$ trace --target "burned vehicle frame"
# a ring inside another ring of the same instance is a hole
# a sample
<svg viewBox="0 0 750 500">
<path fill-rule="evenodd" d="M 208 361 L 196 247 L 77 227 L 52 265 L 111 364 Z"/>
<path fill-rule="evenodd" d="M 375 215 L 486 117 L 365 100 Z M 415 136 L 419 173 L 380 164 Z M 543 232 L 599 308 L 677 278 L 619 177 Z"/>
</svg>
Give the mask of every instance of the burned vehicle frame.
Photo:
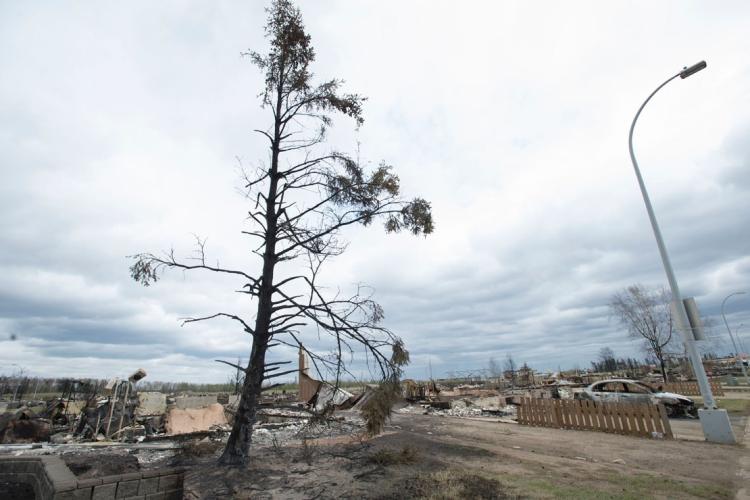
<svg viewBox="0 0 750 500">
<path fill-rule="evenodd" d="M 595 401 L 625 403 L 640 403 L 663 404 L 669 417 L 689 416 L 694 418 L 697 414 L 697 408 L 694 401 L 686 396 L 661 390 L 661 387 L 655 388 L 645 383 L 628 379 L 607 379 L 592 383 L 581 392 L 576 394 L 577 399 L 586 399 Z"/>
</svg>

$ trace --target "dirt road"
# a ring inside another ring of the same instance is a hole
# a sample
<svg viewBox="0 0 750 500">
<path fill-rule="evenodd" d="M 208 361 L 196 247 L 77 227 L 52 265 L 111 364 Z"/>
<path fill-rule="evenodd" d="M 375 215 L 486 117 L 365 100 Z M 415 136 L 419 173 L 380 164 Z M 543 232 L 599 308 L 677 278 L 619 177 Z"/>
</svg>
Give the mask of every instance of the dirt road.
<svg viewBox="0 0 750 500">
<path fill-rule="evenodd" d="M 527 427 L 507 423 L 425 415 L 395 415 L 385 434 L 366 442 L 311 443 L 293 448 L 260 448 L 250 467 L 244 470 L 215 468 L 213 457 L 206 457 L 194 465 L 186 480 L 187 498 L 487 498 L 676 498 L 732 498 L 739 487 L 739 461 L 748 452 L 748 448 L 682 440 L 655 440 L 592 432 Z"/>
</svg>

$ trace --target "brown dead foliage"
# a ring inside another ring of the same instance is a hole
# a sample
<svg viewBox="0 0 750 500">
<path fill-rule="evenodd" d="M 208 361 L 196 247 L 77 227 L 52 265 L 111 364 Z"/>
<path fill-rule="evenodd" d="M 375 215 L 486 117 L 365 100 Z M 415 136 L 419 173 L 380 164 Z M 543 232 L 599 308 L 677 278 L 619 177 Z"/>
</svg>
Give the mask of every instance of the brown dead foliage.
<svg viewBox="0 0 750 500">
<path fill-rule="evenodd" d="M 466 471 L 456 470 L 444 470 L 424 476 L 420 475 L 407 482 L 406 491 L 406 497 L 413 498 L 435 500 L 456 500 L 460 499 L 495 500 L 515 499 L 520 497 L 506 493 L 502 485 L 496 480 Z"/>
<path fill-rule="evenodd" d="M 215 454 L 217 451 L 223 447 L 223 443 L 219 441 L 214 441 L 206 439 L 200 440 L 192 440 L 184 442 L 180 450 L 180 458 L 187 459 L 199 458 Z"/>
<path fill-rule="evenodd" d="M 376 464 L 384 466 L 410 464 L 416 462 L 419 458 L 419 453 L 417 449 L 409 445 L 405 445 L 400 451 L 392 448 L 383 448 L 376 451 L 369 456 L 369 461 Z"/>
</svg>

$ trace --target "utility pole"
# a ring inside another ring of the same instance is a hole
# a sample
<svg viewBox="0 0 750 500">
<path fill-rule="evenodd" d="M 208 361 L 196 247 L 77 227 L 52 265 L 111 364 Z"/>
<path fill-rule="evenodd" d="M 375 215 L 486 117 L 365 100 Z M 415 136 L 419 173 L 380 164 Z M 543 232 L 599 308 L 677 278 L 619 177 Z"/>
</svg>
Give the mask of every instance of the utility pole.
<svg viewBox="0 0 750 500">
<path fill-rule="evenodd" d="M 644 107 L 659 90 L 678 77 L 684 79 L 706 68 L 706 62 L 702 61 L 690 67 L 686 67 L 666 80 L 651 93 L 639 108 L 632 122 L 629 133 L 629 148 L 630 156 L 659 251 L 672 294 L 674 315 L 677 328 L 681 333 L 703 400 L 704 408 L 698 411 L 705 437 L 708 441 L 735 444 L 736 440 L 730 424 L 727 412 L 717 408 L 705 370 L 703 366 L 702 359 L 695 344 L 695 333 L 690 322 L 659 226 L 643 179 L 633 149 L 633 134 L 636 123 Z"/>
</svg>

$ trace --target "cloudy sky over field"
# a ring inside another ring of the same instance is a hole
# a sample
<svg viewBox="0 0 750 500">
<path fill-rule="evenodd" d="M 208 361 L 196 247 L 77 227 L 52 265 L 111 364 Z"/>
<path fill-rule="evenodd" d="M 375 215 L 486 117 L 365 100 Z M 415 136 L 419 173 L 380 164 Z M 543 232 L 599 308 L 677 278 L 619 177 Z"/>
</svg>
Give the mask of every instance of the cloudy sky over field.
<svg viewBox="0 0 750 500">
<path fill-rule="evenodd" d="M 674 81 L 647 106 L 636 130 L 635 147 L 684 294 L 695 296 L 703 314 L 720 321 L 719 304 L 728 293 L 750 289 L 750 42 L 750 5 L 746 2 L 497 2 L 324 0 L 300 5 L 317 53 L 316 76 L 345 78 L 345 89 L 368 95 L 363 128 L 341 119 L 331 135 L 330 149 L 356 151 L 376 165 L 382 159 L 396 167 L 405 195 L 419 195 L 431 201 L 437 230 L 429 238 L 385 234 L 380 226 L 350 229 L 348 253 L 329 264 L 324 282 L 347 289 L 362 281 L 373 287 L 386 312 L 385 325 L 403 337 L 413 357 L 407 375 L 425 378 L 429 362 L 435 375 L 484 367 L 508 353 L 538 369 L 585 366 L 604 345 L 622 356 L 642 354 L 607 312 L 610 295 L 629 284 L 662 285 L 666 281 L 627 152 L 627 132 L 637 107 L 655 87 L 682 67 L 706 59 L 709 68 L 688 79 Z M 179 255 L 190 255 L 194 233 L 206 238 L 209 257 L 229 266 L 256 270 L 250 243 L 241 236 L 248 203 L 238 192 L 240 165 L 252 168 L 267 158 L 264 139 L 251 131 L 268 125 L 269 113 L 258 106 L 263 77 L 240 51 L 263 49 L 264 2 L 0 2 L 0 374 L 24 368 L 35 374 L 93 377 L 123 376 L 142 366 L 153 380 L 224 381 L 229 373 L 212 360 L 246 358 L 250 341 L 230 321 L 180 326 L 179 318 L 235 309 L 252 318 L 252 305 L 233 292 L 236 282 L 212 275 L 172 273 L 148 289 L 130 279 L 128 254 L 174 248 Z M 728 300 L 728 318 L 750 344 L 750 294 Z M 714 345 L 718 351 L 731 351 L 723 325 L 716 325 Z M 295 359 L 291 350 L 277 350 L 276 359 Z"/>
</svg>

